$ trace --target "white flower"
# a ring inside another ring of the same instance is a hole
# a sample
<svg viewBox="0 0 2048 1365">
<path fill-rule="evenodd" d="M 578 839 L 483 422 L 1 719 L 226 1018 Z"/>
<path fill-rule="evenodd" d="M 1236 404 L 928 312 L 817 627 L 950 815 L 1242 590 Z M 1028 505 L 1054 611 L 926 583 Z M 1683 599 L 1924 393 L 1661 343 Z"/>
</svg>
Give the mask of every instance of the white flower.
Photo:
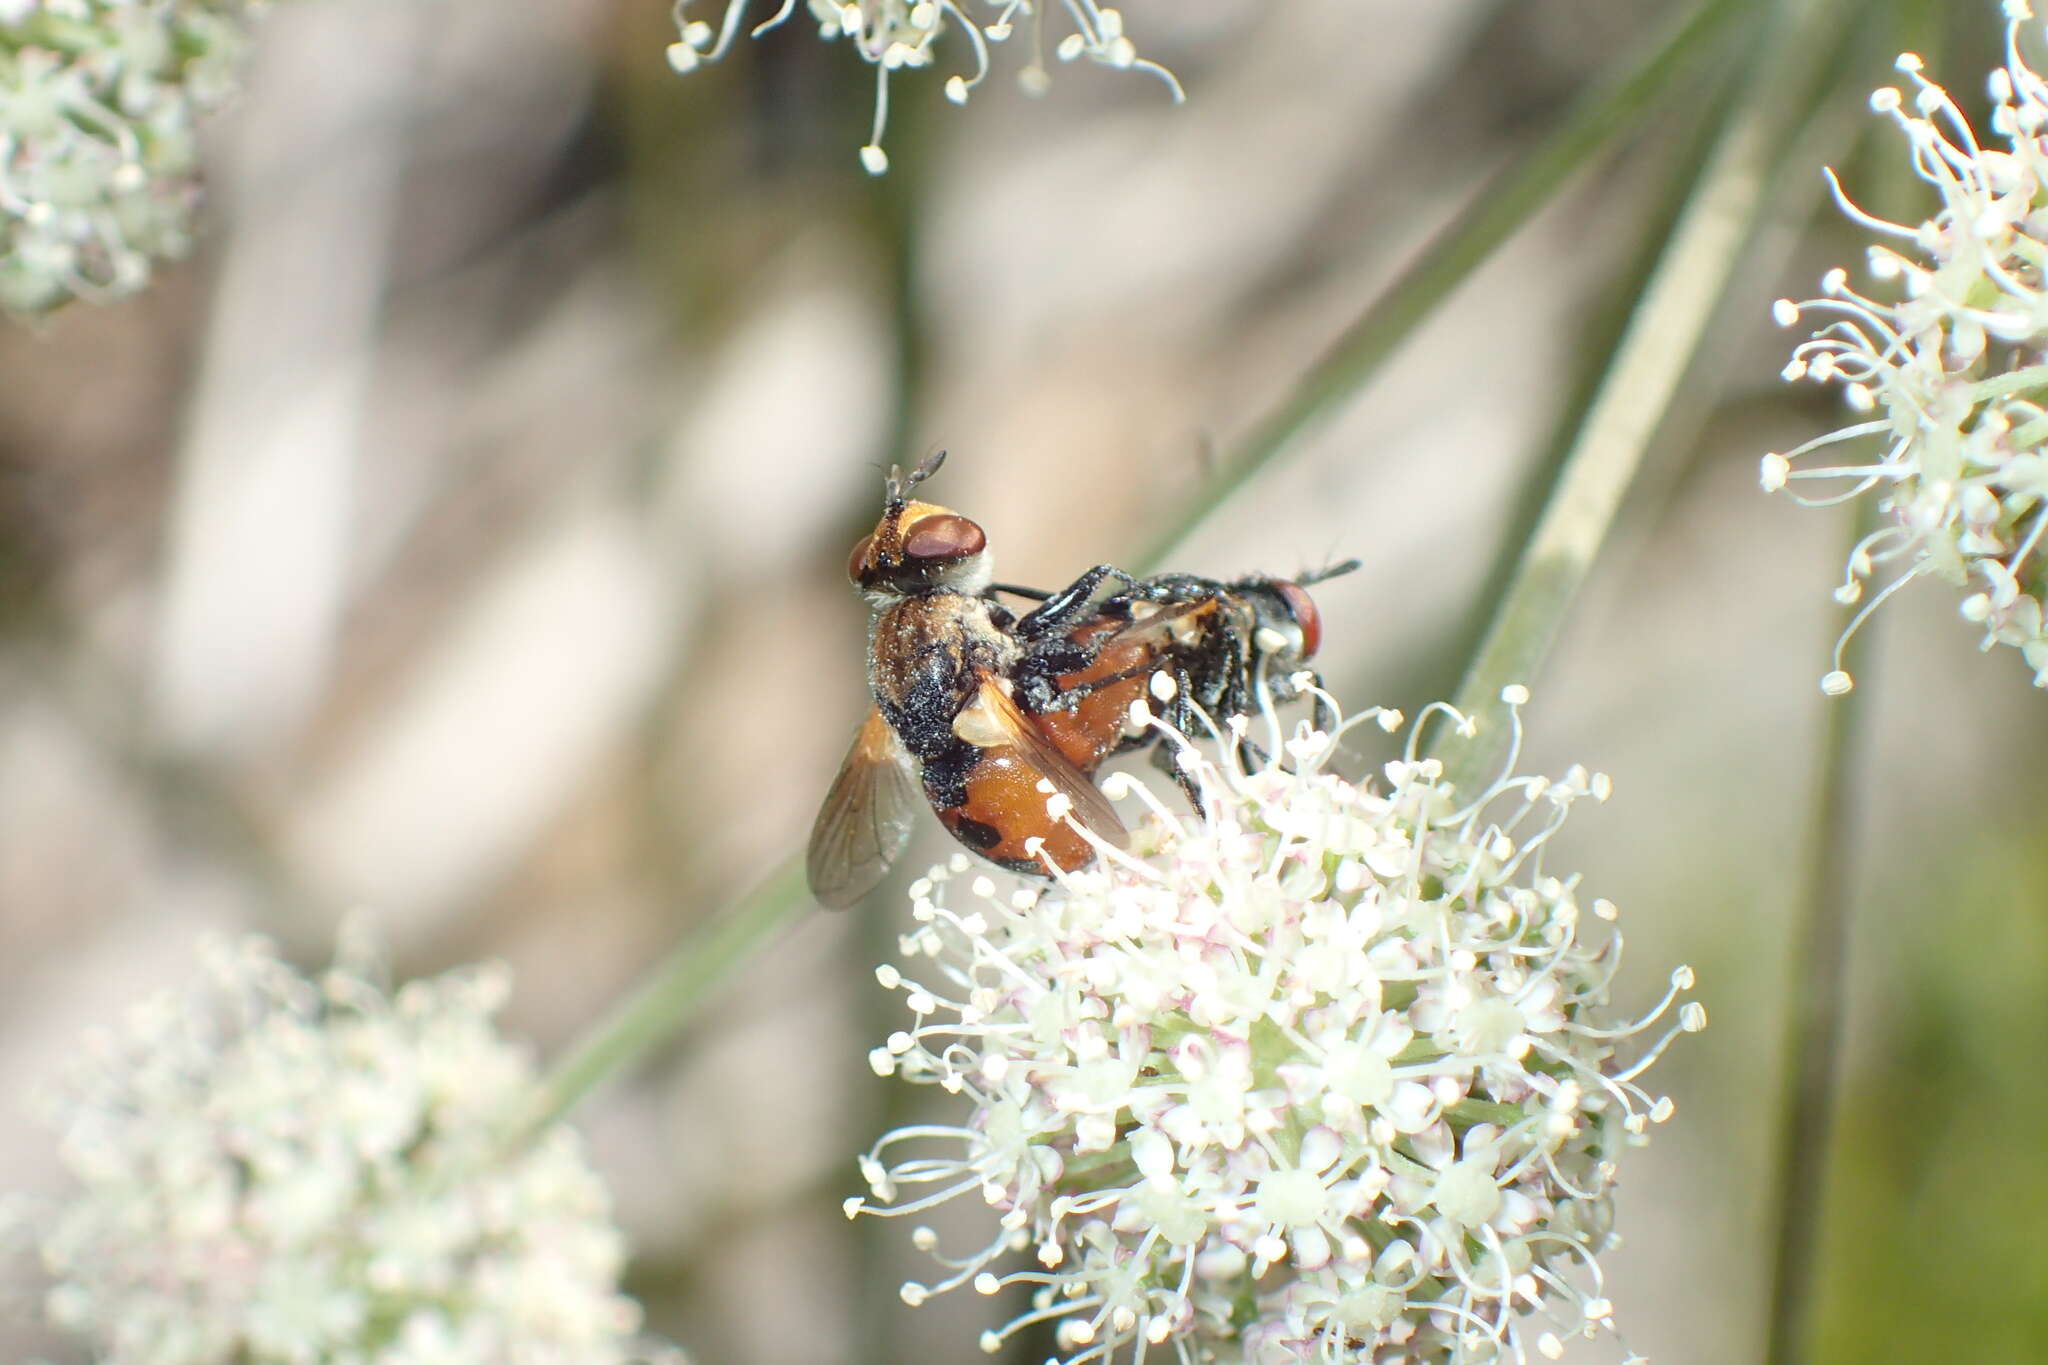
<svg viewBox="0 0 2048 1365">
<path fill-rule="evenodd" d="M 1050 84 L 1044 61 L 1045 15 L 1054 0 L 806 0 L 807 10 L 824 40 L 846 37 L 860 57 L 875 68 L 877 86 L 872 125 L 859 157 L 871 175 L 885 173 L 889 160 L 881 144 L 887 124 L 890 76 L 895 70 L 932 66 L 940 34 L 957 28 L 972 53 L 972 73 L 948 77 L 944 87 L 948 100 L 964 105 L 992 68 L 990 46 L 1010 40 L 1021 17 L 1029 27 L 1030 54 L 1018 77 L 1025 91 L 1038 95 Z M 1074 27 L 1055 46 L 1060 61 L 1087 59 L 1113 68 L 1147 71 L 1165 83 L 1178 103 L 1184 95 L 1177 81 L 1164 67 L 1139 57 L 1124 29 L 1121 13 L 1090 0 L 1059 0 Z M 671 67 L 682 75 L 725 55 L 746 19 L 751 0 L 727 0 L 719 27 L 689 17 L 692 0 L 676 0 L 673 12 L 679 39 L 666 50 Z M 750 30 L 755 37 L 781 25 L 796 10 L 796 0 L 784 0 L 777 11 Z"/>
<path fill-rule="evenodd" d="M 0 10 L 0 270 L 0 308 L 23 315 L 40 314 L 75 298 L 103 301 L 133 293 L 147 283 L 153 259 L 181 256 L 188 248 L 198 155 L 193 129 L 197 116 L 218 106 L 232 93 L 252 21 L 264 0 L 16 0 Z"/>
<path fill-rule="evenodd" d="M 1616 1157 L 1672 1110 L 1635 1081 L 1675 1033 L 1705 1025 L 1696 1002 L 1625 1062 L 1616 1047 L 1668 1013 L 1692 977 L 1679 968 L 1662 1003 L 1634 1022 L 1612 1019 L 1606 994 L 1621 951 L 1604 900 L 1583 912 L 1576 879 L 1543 872 L 1540 852 L 1578 799 L 1605 799 L 1607 780 L 1576 768 L 1559 780 L 1506 776 L 1468 802 L 1412 751 L 1365 786 L 1325 771 L 1336 737 L 1301 725 L 1283 745 L 1275 723 L 1265 746 L 1291 758 L 1240 772 L 1168 733 L 1205 796 L 1208 815 L 1192 819 L 1135 788 L 1150 809 L 1127 856 L 1114 850 L 1045 891 L 1001 888 L 959 856 L 912 887 L 917 928 L 902 941 L 912 967 L 880 969 L 883 985 L 904 991 L 914 1022 L 872 1055 L 875 1069 L 964 1095 L 971 1111 L 957 1126 L 925 1124 L 888 1133 L 861 1162 L 873 1201 L 849 1200 L 848 1213 L 913 1214 L 963 1195 L 997 1210 L 997 1231 L 935 1283 L 904 1286 L 908 1302 L 970 1282 L 982 1293 L 1029 1285 L 1030 1308 L 983 1339 L 989 1350 L 1027 1323 L 1055 1320 L 1063 1361 L 1291 1362 L 1392 1360 L 1481 1362 L 1555 1349 L 1557 1333 L 1609 1326 L 1597 1254 L 1609 1244 Z M 1019 1250 L 1036 1264 L 1005 1269 Z"/>
<path fill-rule="evenodd" d="M 57 1107 L 62 1159 L 81 1188 L 42 1239 L 51 1320 L 84 1336 L 108 1365 L 595 1365 L 625 1360 L 639 1310 L 616 1287 L 624 1250 L 603 1189 L 570 1129 L 556 1125 L 522 1147 L 513 1141 L 533 1077 L 527 1056 L 497 1036 L 491 1021 L 509 989 L 503 970 L 471 969 L 408 984 L 389 996 L 375 984 L 371 951 L 350 933 L 336 965 L 314 981 L 294 973 L 262 939 L 207 944 L 203 987 L 145 1001 L 66 1076 Z"/>
<path fill-rule="evenodd" d="M 1798 498 L 1808 506 L 1831 505 L 1869 493 L 1877 497 L 1885 523 L 1852 551 L 1836 598 L 1854 605 L 1881 570 L 1885 581 L 1845 628 L 1823 690 L 1841 694 L 1853 684 L 1841 667 L 1841 647 L 1871 611 L 1905 583 L 1931 574 L 1962 591 L 1961 615 L 1982 628 L 1982 647 L 2016 646 L 2039 686 L 2048 687 L 2048 636 L 2042 619 L 2048 584 L 2041 543 L 2048 521 L 2048 292 L 2048 87 L 2019 55 L 2022 21 L 2032 17 L 2024 0 L 2008 0 L 2007 62 L 1990 77 L 1991 127 L 2005 146 L 1983 146 L 1948 93 L 1922 76 L 1918 58 L 1906 53 L 1896 64 L 1914 88 L 1879 90 L 1871 106 L 1905 133 L 1916 174 L 1939 193 L 1941 205 L 1926 222 L 1908 226 L 1878 219 L 1852 204 L 1830 174 L 1836 196 L 1847 215 L 1886 239 L 1867 251 L 1872 294 L 1858 292 L 1839 268 L 1823 277 L 1821 298 L 1775 306 L 1783 326 L 1817 315 L 1831 321 L 1795 350 L 1784 377 L 1839 385 L 1849 406 L 1870 418 L 1762 461 L 1762 486 L 1774 492 L 1795 480 L 1836 484 L 1827 495 Z M 1820 465 L 1794 465 L 1802 457 L 1835 445 L 1845 449 Z"/>
</svg>

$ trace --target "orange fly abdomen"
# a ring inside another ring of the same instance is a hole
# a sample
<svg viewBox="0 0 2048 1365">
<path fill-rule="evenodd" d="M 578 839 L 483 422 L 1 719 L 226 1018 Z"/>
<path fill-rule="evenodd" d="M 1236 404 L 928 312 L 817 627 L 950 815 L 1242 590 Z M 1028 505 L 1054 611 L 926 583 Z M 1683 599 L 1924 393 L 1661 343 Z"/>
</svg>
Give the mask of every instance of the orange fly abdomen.
<svg viewBox="0 0 2048 1365">
<path fill-rule="evenodd" d="M 1048 793 L 1040 788 L 1042 774 L 1011 747 L 984 749 L 966 778 L 966 799 L 963 805 L 938 809 L 937 815 L 949 832 L 968 848 L 1010 869 L 1044 873 L 1044 864 L 1026 845 L 1031 838 L 1043 839 L 1043 853 L 1062 870 L 1074 870 L 1092 861 L 1096 851 L 1069 821 L 1053 819 L 1048 812 Z"/>
<path fill-rule="evenodd" d="M 1156 642 L 1145 639 L 1104 645 L 1085 669 L 1057 676 L 1055 682 L 1061 694 L 1080 696 L 1068 709 L 1048 711 L 1034 717 L 1035 724 L 1073 765 L 1091 776 L 1101 763 L 1122 745 L 1130 703 L 1145 694 L 1150 672 L 1162 657 Z M 1073 632 L 1074 642 L 1082 643 L 1119 628 L 1117 621 L 1100 621 Z"/>
</svg>

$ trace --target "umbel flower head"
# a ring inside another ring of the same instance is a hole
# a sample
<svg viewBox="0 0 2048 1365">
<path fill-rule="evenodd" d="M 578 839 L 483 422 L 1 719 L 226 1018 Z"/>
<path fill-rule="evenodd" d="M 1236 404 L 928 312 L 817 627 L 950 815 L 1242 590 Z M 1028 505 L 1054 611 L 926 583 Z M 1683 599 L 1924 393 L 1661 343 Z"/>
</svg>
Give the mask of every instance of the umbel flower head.
<svg viewBox="0 0 2048 1365">
<path fill-rule="evenodd" d="M 6 238 L 0 257 L 0 307 L 17 314 L 40 314 L 78 297 L 100 302 L 134 293 L 148 281 L 153 259 L 181 256 L 188 248 L 197 159 L 195 120 L 230 96 L 259 0 L 0 0 L 0 227 Z"/>
<path fill-rule="evenodd" d="M 383 992 L 360 934 L 348 932 L 337 964 L 313 981 L 294 973 L 261 938 L 207 944 L 203 987 L 145 1001 L 69 1072 L 55 1107 L 63 1161 L 81 1188 L 42 1238 L 49 1318 L 84 1337 L 107 1365 L 595 1365 L 624 1360 L 639 1310 L 615 1288 L 624 1250 L 603 1189 L 570 1130 L 557 1125 L 523 1146 L 512 1141 L 532 1081 L 530 1062 L 492 1028 L 509 983 L 502 969 L 468 969 Z"/>
<path fill-rule="evenodd" d="M 2042 540 L 2048 525 L 2048 287 L 2048 87 L 2021 56 L 2021 41 L 2031 11 L 2024 0 L 2007 0 L 2007 61 L 1990 76 L 1991 130 L 2003 146 L 1984 145 L 1948 93 L 1924 77 L 1919 59 L 1907 53 L 1896 62 L 1912 89 L 1881 89 L 1871 105 L 1904 133 L 1916 175 L 1940 197 L 1928 219 L 1915 224 L 1889 223 L 1858 208 L 1829 176 L 1844 213 L 1882 238 L 1867 250 L 1871 293 L 1859 292 L 1840 268 L 1823 277 L 1821 298 L 1775 305 L 1781 325 L 1826 318 L 1824 326 L 1794 351 L 1784 377 L 1839 386 L 1849 406 L 1869 418 L 1762 461 L 1762 484 L 1770 492 L 1796 481 L 1825 484 L 1827 492 L 1796 498 L 1810 507 L 1876 496 L 1882 524 L 1852 550 L 1836 599 L 1849 606 L 1869 597 L 1843 633 L 1822 689 L 1836 695 L 1853 685 L 1841 666 L 1841 647 L 1876 606 L 1913 579 L 1934 576 L 1962 592 L 1961 615 L 1982 629 L 1982 648 L 2017 647 L 2037 686 L 2048 686 L 2048 640 L 2043 611 L 2048 585 Z"/>
<path fill-rule="evenodd" d="M 947 78 L 944 93 L 954 104 L 965 104 L 992 67 L 991 46 L 1008 43 L 1022 20 L 1030 53 L 1017 78 L 1028 93 L 1042 93 L 1050 82 L 1044 60 L 1046 11 L 1057 2 L 1072 24 L 1054 49 L 1060 61 L 1088 60 L 1113 68 L 1146 71 L 1165 83 L 1177 103 L 1184 97 L 1178 82 L 1166 68 L 1139 57 L 1118 10 L 1097 5 L 1096 0 L 804 0 L 823 40 L 846 38 L 861 58 L 875 68 L 876 88 L 872 126 L 860 156 L 863 166 L 876 176 L 887 171 L 888 158 L 882 144 L 888 116 L 890 76 L 897 70 L 933 66 L 940 36 L 957 30 L 970 54 L 971 70 Z M 720 25 L 690 18 L 691 0 L 675 0 L 674 16 L 679 36 L 666 52 L 675 71 L 684 75 L 725 54 L 747 18 L 751 0 L 726 0 Z M 783 24 L 797 8 L 797 0 L 783 0 L 778 10 L 750 30 L 756 37 Z"/>
<path fill-rule="evenodd" d="M 911 965 L 881 969 L 882 984 L 903 991 L 914 1022 L 871 1056 L 875 1069 L 960 1094 L 970 1110 L 957 1125 L 922 1124 L 887 1133 L 861 1163 L 873 1200 L 850 1199 L 847 1212 L 907 1215 L 962 1196 L 998 1211 L 993 1238 L 967 1255 L 942 1255 L 930 1228 L 913 1235 L 947 1267 L 936 1283 L 903 1286 L 909 1303 L 967 1283 L 986 1295 L 1026 1285 L 1029 1307 L 982 1339 L 988 1351 L 1026 1325 L 1052 1320 L 1063 1362 L 1482 1362 L 1558 1352 L 1561 1335 L 1611 1326 L 1597 1255 L 1610 1244 L 1616 1158 L 1673 1109 L 1635 1081 L 1676 1032 L 1704 1027 L 1703 1007 L 1687 1001 L 1661 1035 L 1641 1040 L 1692 982 L 1681 967 L 1662 1002 L 1639 1020 L 1616 1019 L 1607 1001 L 1620 950 L 1605 900 L 1582 909 L 1577 878 L 1544 873 L 1541 852 L 1576 801 L 1606 798 L 1607 780 L 1575 768 L 1559 780 L 1505 776 L 1470 799 L 1450 788 L 1437 761 L 1407 755 L 1361 785 L 1324 769 L 1343 733 L 1300 725 L 1273 760 L 1244 771 L 1167 732 L 1205 799 L 1205 816 L 1180 815 L 1132 783 L 1149 810 L 1127 856 L 1107 847 L 1094 867 L 1058 876 L 1051 890 L 1005 889 L 958 858 L 913 886 L 915 928 L 902 942 Z"/>
</svg>

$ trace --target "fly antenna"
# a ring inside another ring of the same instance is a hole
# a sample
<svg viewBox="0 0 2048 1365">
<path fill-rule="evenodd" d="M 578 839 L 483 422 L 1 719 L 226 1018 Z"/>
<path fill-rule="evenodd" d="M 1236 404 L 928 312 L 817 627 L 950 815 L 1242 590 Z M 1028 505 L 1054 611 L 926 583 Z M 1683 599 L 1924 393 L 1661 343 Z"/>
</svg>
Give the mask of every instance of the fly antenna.
<svg viewBox="0 0 2048 1365">
<path fill-rule="evenodd" d="M 1361 561 L 1356 558 L 1350 558 L 1303 575 L 1295 581 L 1302 586 L 1309 586 L 1357 571 L 1361 566 Z"/>
<path fill-rule="evenodd" d="M 899 466 L 892 465 L 885 480 L 885 487 L 888 506 L 901 507 L 910 490 L 935 474 L 943 463 L 947 454 L 947 450 L 939 449 L 926 456 L 905 480 Z"/>
<path fill-rule="evenodd" d="M 947 455 L 946 449 L 938 449 L 927 455 L 913 471 L 904 487 L 906 492 L 934 475 L 942 465 Z"/>
</svg>

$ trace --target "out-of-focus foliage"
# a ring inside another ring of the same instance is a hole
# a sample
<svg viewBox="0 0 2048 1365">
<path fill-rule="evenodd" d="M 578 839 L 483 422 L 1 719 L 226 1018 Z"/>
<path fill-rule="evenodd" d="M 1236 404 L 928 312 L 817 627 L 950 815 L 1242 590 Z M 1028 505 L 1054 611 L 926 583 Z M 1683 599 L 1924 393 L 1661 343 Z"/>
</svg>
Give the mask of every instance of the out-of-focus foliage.
<svg viewBox="0 0 2048 1365">
<path fill-rule="evenodd" d="M 1985 1359 L 2038 1360 L 2048 1329 L 2048 1187 L 2032 1176 L 2024 1152 L 2048 1127 L 2048 1070 L 2039 1065 L 2042 1040 L 2048 1038 L 2048 880 L 2037 824 L 2021 819 L 1927 861 L 1880 902 L 1884 940 L 1878 950 L 1895 972 L 1874 997 L 1868 1051 L 1849 1077 L 1838 1125 L 1841 1171 L 1831 1187 L 1822 1343 L 1828 1360 L 1908 1359 L 1940 1353 L 1966 1323 L 1971 1352 Z"/>
</svg>

